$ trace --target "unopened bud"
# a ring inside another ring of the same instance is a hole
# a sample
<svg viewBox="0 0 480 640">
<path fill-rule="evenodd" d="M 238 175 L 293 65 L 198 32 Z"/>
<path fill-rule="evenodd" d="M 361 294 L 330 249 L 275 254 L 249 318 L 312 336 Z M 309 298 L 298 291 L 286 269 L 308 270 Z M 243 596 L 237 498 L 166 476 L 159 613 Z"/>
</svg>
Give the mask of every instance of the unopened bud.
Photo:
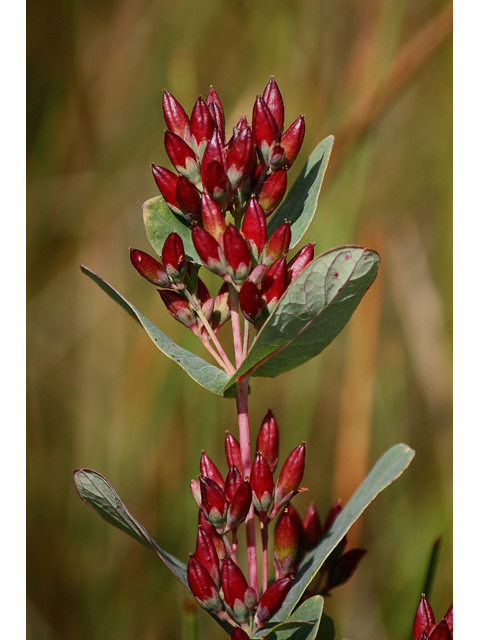
<svg viewBox="0 0 480 640">
<path fill-rule="evenodd" d="M 230 297 L 229 292 L 228 283 L 224 282 L 219 291 L 219 292 L 215 298 L 211 320 L 211 325 L 215 333 L 230 319 L 231 313 L 229 302 Z"/>
<path fill-rule="evenodd" d="M 192 229 L 192 240 L 196 250 L 202 262 L 209 270 L 222 276 L 223 277 L 226 273 L 224 257 L 220 246 L 213 236 L 206 231 L 199 225 L 195 225 Z"/>
<path fill-rule="evenodd" d="M 201 507 L 205 516 L 215 528 L 220 528 L 224 524 L 226 517 L 228 504 L 225 495 L 223 491 L 217 483 L 207 477 L 201 476 L 200 479 L 200 485 L 202 501 Z"/>
<path fill-rule="evenodd" d="M 241 456 L 240 446 L 237 440 L 228 432 L 226 432 L 225 447 L 225 452 L 227 461 L 229 468 L 235 465 L 239 472 L 242 473 L 242 469 Z"/>
<path fill-rule="evenodd" d="M 244 521 L 248 514 L 252 501 L 252 490 L 249 481 L 242 481 L 238 487 L 234 495 L 228 508 L 227 517 L 227 525 L 231 528 L 238 527 L 239 524 Z"/>
<path fill-rule="evenodd" d="M 255 324 L 261 320 L 264 314 L 264 306 L 262 298 L 256 285 L 250 281 L 247 280 L 243 285 L 239 292 L 239 302 L 241 310 L 245 318 L 251 323 Z"/>
<path fill-rule="evenodd" d="M 190 124 L 189 119 L 185 111 L 178 101 L 165 88 L 163 96 L 162 103 L 165 121 L 169 130 L 178 135 L 185 140 L 189 140 Z"/>
<path fill-rule="evenodd" d="M 192 144 L 194 147 L 197 155 L 200 160 L 202 159 L 206 146 L 213 133 L 215 125 L 209 110 L 206 104 L 201 97 L 199 97 L 193 108 L 190 120 L 190 128 L 192 139 Z"/>
<path fill-rule="evenodd" d="M 288 222 L 284 222 L 273 232 L 265 248 L 265 254 L 263 262 L 268 266 L 280 258 L 287 255 L 291 240 L 291 230 Z"/>
<path fill-rule="evenodd" d="M 209 573 L 218 588 L 220 587 L 220 566 L 217 552 L 214 544 L 209 534 L 201 527 L 199 527 L 197 533 L 196 548 L 194 556 Z"/>
<path fill-rule="evenodd" d="M 240 186 L 251 169 L 255 151 L 251 130 L 247 127 L 242 130 L 233 140 L 229 148 L 226 163 L 226 170 L 231 186 L 232 191 L 236 190 Z"/>
<path fill-rule="evenodd" d="M 210 612 L 217 613 L 222 609 L 222 605 L 218 589 L 213 579 L 203 565 L 191 554 L 187 567 L 187 579 L 189 587 L 198 604 L 203 608 Z"/>
<path fill-rule="evenodd" d="M 228 272 L 233 282 L 238 284 L 242 283 L 247 279 L 251 266 L 251 258 L 247 243 L 235 226 L 231 224 L 226 227 L 223 238 L 224 242 L 223 248 Z"/>
<path fill-rule="evenodd" d="M 283 135 L 280 141 L 281 145 L 285 151 L 284 165 L 287 170 L 294 162 L 302 145 L 305 133 L 305 126 L 304 117 L 300 116 L 289 128 Z"/>
<path fill-rule="evenodd" d="M 284 120 L 284 102 L 277 84 L 272 75 L 263 93 L 263 98 L 266 104 L 269 108 L 276 123 L 280 134 L 283 132 Z"/>
<path fill-rule="evenodd" d="M 225 486 L 224 490 L 227 500 L 231 502 L 238 488 L 242 482 L 242 477 L 240 472 L 234 463 L 232 464 L 226 477 L 225 482 Z"/>
<path fill-rule="evenodd" d="M 197 188 L 184 176 L 180 174 L 176 186 L 175 195 L 178 206 L 186 219 L 191 222 L 197 221 L 200 219 L 201 205 L 201 197 Z"/>
<path fill-rule="evenodd" d="M 287 576 L 293 568 L 297 552 L 297 539 L 294 525 L 287 510 L 285 510 L 279 519 L 275 530 L 274 547 L 274 552 L 273 556 L 276 575 L 277 579 L 282 578 Z"/>
<path fill-rule="evenodd" d="M 220 473 L 215 465 L 205 452 L 206 451 L 202 451 L 200 463 L 200 469 L 201 475 L 211 479 L 223 490 L 225 486 L 224 481 Z"/>
<path fill-rule="evenodd" d="M 272 472 L 274 472 L 278 461 L 279 443 L 279 436 L 278 425 L 271 409 L 269 409 L 263 420 L 256 442 L 256 451 L 262 454 L 262 455 L 267 462 Z"/>
<path fill-rule="evenodd" d="M 151 166 L 153 175 L 157 186 L 161 194 L 170 208 L 176 213 L 181 215 L 182 212 L 176 200 L 176 187 L 178 179 L 178 176 L 168 169 L 156 165 L 152 163 Z"/>
<path fill-rule="evenodd" d="M 227 227 L 224 215 L 219 206 L 211 196 L 204 192 L 201 199 L 201 210 L 202 224 L 204 229 L 221 245 L 223 244 L 223 235 Z"/>
<path fill-rule="evenodd" d="M 258 605 L 254 620 L 256 626 L 261 627 L 280 609 L 291 587 L 292 581 L 292 577 L 286 577 L 272 583 L 263 594 L 260 599 Z"/>
<path fill-rule="evenodd" d="M 323 534 L 323 530 L 320 518 L 315 506 L 312 501 L 306 512 L 303 522 L 303 536 L 305 548 L 308 550 L 312 549 L 320 540 Z"/>
<path fill-rule="evenodd" d="M 275 504 L 274 509 L 278 514 L 278 507 L 286 504 L 297 491 L 303 478 L 305 463 L 305 442 L 293 449 L 287 458 L 282 468 L 276 484 L 274 500 Z"/>
<path fill-rule="evenodd" d="M 133 265 L 141 275 L 151 283 L 158 287 L 166 288 L 170 288 L 172 284 L 162 264 L 146 253 L 140 250 L 130 249 L 130 258 Z"/>
<path fill-rule="evenodd" d="M 286 260 L 284 256 L 274 262 L 269 268 L 262 283 L 261 291 L 261 295 L 267 306 L 268 311 L 270 314 L 287 288 L 287 277 Z"/>
<path fill-rule="evenodd" d="M 196 331 L 196 315 L 187 301 L 182 295 L 174 291 L 167 291 L 159 290 L 159 293 L 170 314 L 174 318 L 193 331 Z"/>
<path fill-rule="evenodd" d="M 255 197 L 252 197 L 246 209 L 241 228 L 242 233 L 249 243 L 256 260 L 260 255 L 268 242 L 267 234 L 266 217 L 264 211 Z"/>
<path fill-rule="evenodd" d="M 246 595 L 250 596 L 248 584 L 241 570 L 234 562 L 231 558 L 226 558 L 222 566 L 221 573 L 221 581 L 224 597 L 225 606 L 230 616 L 237 622 L 241 624 L 247 621 L 249 616 L 249 609 L 245 600 Z"/>
<path fill-rule="evenodd" d="M 163 264 L 168 275 L 173 282 L 177 284 L 182 282 L 185 276 L 187 265 L 183 243 L 181 238 L 176 232 L 172 232 L 167 237 L 162 249 L 162 258 Z"/>
<path fill-rule="evenodd" d="M 304 269 L 313 259 L 314 255 L 314 243 L 309 243 L 302 248 L 287 264 L 287 275 L 289 284 L 297 278 L 298 276 Z"/>
<path fill-rule="evenodd" d="M 252 488 L 252 499 L 255 509 L 260 513 L 266 513 L 269 509 L 272 501 L 274 490 L 274 482 L 272 473 L 269 465 L 261 453 L 257 453 L 251 469 L 250 481 Z"/>
<path fill-rule="evenodd" d="M 281 202 L 285 194 L 287 186 L 287 175 L 285 169 L 280 169 L 267 176 L 261 187 L 257 197 L 260 204 L 265 213 L 268 217 L 278 206 Z"/>
</svg>

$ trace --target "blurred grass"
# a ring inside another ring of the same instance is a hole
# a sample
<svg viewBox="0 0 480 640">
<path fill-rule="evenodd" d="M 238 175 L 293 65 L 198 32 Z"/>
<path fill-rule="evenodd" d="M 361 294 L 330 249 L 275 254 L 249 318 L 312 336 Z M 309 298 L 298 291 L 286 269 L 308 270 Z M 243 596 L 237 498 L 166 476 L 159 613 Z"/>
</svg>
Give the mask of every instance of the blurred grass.
<svg viewBox="0 0 480 640">
<path fill-rule="evenodd" d="M 431 599 L 436 614 L 443 615 L 452 600 L 451 364 L 452 328 L 451 231 L 451 5 L 431 0 L 341 0 L 327 4 L 308 0 L 179 2 L 38 0 L 28 6 L 28 302 L 28 577 L 28 637 L 34 639 L 170 639 L 182 637 L 185 592 L 155 556 L 93 515 L 76 497 L 70 473 L 79 466 L 94 467 L 109 478 L 134 514 L 162 546 L 185 561 L 195 542 L 195 509 L 188 490 L 203 448 L 222 467 L 224 430 L 236 431 L 234 403 L 208 395 L 155 349 L 146 335 L 77 269 L 81 262 L 101 274 L 167 333 L 187 348 L 198 349 L 194 339 L 165 314 L 153 289 L 139 279 L 129 264 L 128 246 L 149 250 L 141 219 L 141 202 L 156 194 L 148 163 L 169 164 L 163 149 L 162 88 L 167 87 L 188 109 L 213 85 L 224 103 L 229 128 L 245 113 L 250 117 L 254 99 L 273 73 L 285 98 L 287 124 L 304 112 L 308 129 L 295 174 L 319 140 L 330 134 L 337 136 L 315 219 L 304 240 L 316 242 L 317 253 L 338 244 L 359 243 L 378 249 L 382 256 L 381 275 L 343 333 L 320 357 L 278 379 L 253 380 L 250 412 L 254 434 L 269 406 L 273 409 L 282 431 L 281 456 L 302 440 L 307 439 L 306 493 L 295 498 L 300 512 L 314 499 L 323 514 L 338 497 L 346 502 L 373 462 L 390 446 L 403 440 L 418 452 L 409 471 L 373 504 L 352 532 L 350 540 L 370 550 L 353 580 L 326 603 L 326 612 L 335 618 L 339 637 L 406 639 L 423 583 L 431 545 L 440 533 L 444 538 Z M 222 637 L 202 611 L 199 616 L 200 638 Z"/>
</svg>

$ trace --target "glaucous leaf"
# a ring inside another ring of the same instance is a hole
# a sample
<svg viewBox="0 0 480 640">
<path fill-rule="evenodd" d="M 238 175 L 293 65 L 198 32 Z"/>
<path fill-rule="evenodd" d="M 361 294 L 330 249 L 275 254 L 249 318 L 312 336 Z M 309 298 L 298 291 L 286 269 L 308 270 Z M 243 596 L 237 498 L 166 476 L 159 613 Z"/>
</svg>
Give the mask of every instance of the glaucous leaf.
<svg viewBox="0 0 480 640">
<path fill-rule="evenodd" d="M 289 286 L 256 337 L 242 365 L 228 383 L 226 389 L 241 375 L 273 377 L 299 366 L 320 353 L 337 336 L 347 323 L 361 299 L 376 277 L 380 261 L 378 254 L 374 251 L 354 246 L 345 246 L 328 251 L 314 259 Z"/>
<path fill-rule="evenodd" d="M 292 237 L 290 245 L 290 250 L 299 242 L 310 224 L 314 216 L 321 187 L 332 149 L 334 137 L 330 136 L 320 142 L 311 154 L 288 193 L 285 199 L 268 221 L 267 228 L 269 238 L 274 230 L 287 220 L 291 226 Z"/>
<path fill-rule="evenodd" d="M 337 517 L 331 527 L 316 546 L 303 559 L 297 570 L 294 582 L 281 608 L 272 618 L 268 624 L 279 623 L 290 615 L 303 593 L 315 576 L 326 559 L 347 533 L 349 529 L 378 494 L 400 476 L 410 463 L 415 453 L 411 448 L 403 444 L 397 444 L 387 451 L 377 462 L 367 477 Z"/>
<path fill-rule="evenodd" d="M 143 205 L 143 215 L 145 228 L 148 239 L 158 255 L 162 255 L 162 249 L 165 241 L 168 235 L 173 232 L 177 232 L 182 239 L 187 260 L 200 264 L 200 259 L 194 247 L 192 240 L 191 228 L 187 221 L 174 213 L 169 207 L 163 197 L 160 195 L 146 201 Z"/>
<path fill-rule="evenodd" d="M 152 323 L 115 289 L 87 267 L 81 265 L 81 270 L 95 282 L 114 300 L 139 322 L 159 350 L 185 370 L 191 378 L 195 380 L 199 385 L 219 396 L 234 396 L 234 391 L 229 384 L 226 390 L 229 377 L 223 370 L 209 363 L 178 345 Z"/>
</svg>

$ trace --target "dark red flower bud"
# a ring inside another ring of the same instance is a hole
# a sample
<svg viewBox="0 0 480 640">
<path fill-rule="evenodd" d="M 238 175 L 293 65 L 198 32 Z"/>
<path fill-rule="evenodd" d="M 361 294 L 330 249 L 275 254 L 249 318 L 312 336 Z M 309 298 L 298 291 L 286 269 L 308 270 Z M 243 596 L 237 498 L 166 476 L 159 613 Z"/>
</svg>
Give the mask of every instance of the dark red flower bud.
<svg viewBox="0 0 480 640">
<path fill-rule="evenodd" d="M 451 633 L 447 623 L 443 618 L 435 627 L 431 633 L 428 640 L 452 640 L 452 633 Z"/>
<path fill-rule="evenodd" d="M 269 167 L 274 170 L 281 168 L 283 166 L 285 158 L 285 151 L 281 145 L 279 144 L 273 146 L 270 152 L 268 163 Z"/>
<path fill-rule="evenodd" d="M 197 188 L 184 176 L 180 175 L 176 185 L 175 196 L 177 204 L 185 218 L 191 222 L 199 220 L 201 209 L 201 197 Z"/>
<path fill-rule="evenodd" d="M 252 282 L 247 280 L 243 285 L 239 292 L 239 301 L 240 307 L 245 318 L 250 322 L 254 324 L 261 320 L 264 314 L 264 304 L 257 286 Z"/>
<path fill-rule="evenodd" d="M 228 283 L 225 282 L 221 287 L 214 301 L 214 303 L 211 320 L 211 325 L 215 333 L 230 319 L 231 313 L 229 302 L 230 297 L 229 292 Z"/>
<path fill-rule="evenodd" d="M 303 477 L 305 464 L 305 444 L 304 442 L 292 451 L 287 458 L 282 468 L 276 484 L 274 500 L 275 502 L 274 511 L 278 512 L 278 507 L 282 506 L 288 502 L 298 490 Z"/>
<path fill-rule="evenodd" d="M 427 635 L 427 639 L 429 636 L 431 631 L 435 625 L 435 619 L 433 611 L 424 594 L 423 593 L 414 618 L 412 636 L 413 640 L 417 640 L 424 631 Z"/>
<path fill-rule="evenodd" d="M 207 144 L 202 161 L 201 167 L 202 181 L 204 178 L 204 173 L 210 163 L 216 161 L 225 169 L 226 167 L 226 157 L 222 138 L 218 130 L 215 129 Z"/>
<path fill-rule="evenodd" d="M 247 279 L 251 266 L 251 258 L 247 243 L 235 226 L 231 224 L 227 226 L 224 235 L 224 243 L 223 248 L 228 272 L 234 283 L 242 283 Z"/>
<path fill-rule="evenodd" d="M 277 125 L 280 135 L 283 131 L 284 121 L 284 102 L 277 84 L 272 75 L 263 93 L 263 98 L 266 104 L 269 108 Z"/>
<path fill-rule="evenodd" d="M 232 464 L 226 477 L 225 482 L 225 486 L 224 491 L 228 501 L 231 502 L 236 491 L 242 482 L 242 476 L 235 464 Z"/>
<path fill-rule="evenodd" d="M 297 539 L 294 525 L 286 509 L 279 519 L 276 528 L 274 542 L 274 552 L 273 556 L 276 575 L 276 579 L 282 578 L 287 576 L 293 568 L 297 552 Z"/>
<path fill-rule="evenodd" d="M 232 632 L 231 636 L 231 640 L 249 640 L 249 637 L 245 631 L 239 627 L 235 627 Z"/>
<path fill-rule="evenodd" d="M 314 254 L 314 243 L 309 243 L 302 248 L 287 264 L 287 271 L 288 281 L 289 285 L 293 280 L 294 281 L 307 265 L 313 260 Z"/>
<path fill-rule="evenodd" d="M 239 524 L 247 517 L 252 501 L 252 490 L 249 482 L 243 480 L 238 487 L 229 505 L 227 515 L 227 525 L 232 528 L 238 527 Z"/>
<path fill-rule="evenodd" d="M 260 160 L 264 165 L 268 165 L 271 148 L 275 145 L 279 138 L 279 134 L 278 127 L 270 110 L 263 98 L 257 96 L 253 110 L 252 121 L 252 130 L 254 143 Z"/>
<path fill-rule="evenodd" d="M 179 173 L 185 176 L 188 180 L 194 184 L 198 184 L 201 180 L 200 169 L 195 153 L 187 143 L 178 135 L 169 131 L 165 131 L 165 148 L 168 156 L 174 166 Z"/>
<path fill-rule="evenodd" d="M 333 506 L 329 512 L 325 521 L 324 526 L 324 533 L 328 532 L 328 531 L 336 518 L 343 508 L 339 499 Z"/>
<path fill-rule="evenodd" d="M 209 109 L 216 126 L 222 137 L 223 140 L 224 134 L 225 120 L 223 107 L 219 97 L 215 91 L 211 85 L 211 87 L 206 99 L 206 103 Z"/>
<path fill-rule="evenodd" d="M 312 549 L 319 541 L 324 533 L 318 513 L 312 501 L 306 512 L 303 522 L 303 537 L 305 548 L 308 550 Z"/>
<path fill-rule="evenodd" d="M 190 329 L 195 332 L 196 328 L 196 315 L 189 304 L 182 295 L 174 291 L 163 291 L 159 290 L 159 293 L 170 314 L 177 320 Z"/>
<path fill-rule="evenodd" d="M 266 217 L 262 208 L 256 198 L 252 197 L 250 200 L 245 212 L 241 229 L 243 234 L 249 243 L 255 257 L 257 260 L 265 246 L 268 240 L 267 236 Z"/>
<path fill-rule="evenodd" d="M 286 289 L 288 284 L 287 279 L 286 259 L 283 257 L 276 261 L 269 267 L 262 284 L 261 295 L 267 306 L 268 312 L 271 313 Z"/>
<path fill-rule="evenodd" d="M 284 222 L 273 232 L 265 248 L 265 256 L 263 262 L 268 266 L 280 258 L 287 254 L 291 240 L 291 230 L 288 222 Z"/>
<path fill-rule="evenodd" d="M 287 175 L 285 169 L 281 169 L 274 172 L 266 178 L 261 187 L 257 197 L 260 204 L 266 215 L 267 216 L 273 212 L 281 202 L 285 194 L 287 186 Z"/>
<path fill-rule="evenodd" d="M 224 215 L 219 206 L 211 196 L 206 193 L 204 193 L 201 200 L 202 222 L 203 227 L 221 246 L 223 243 L 223 234 L 227 226 L 226 224 Z"/>
<path fill-rule="evenodd" d="M 252 487 L 252 499 L 255 509 L 260 513 L 265 513 L 269 510 L 273 496 L 274 490 L 274 482 L 272 472 L 268 463 L 261 453 L 257 453 L 251 469 L 250 483 Z"/>
<path fill-rule="evenodd" d="M 175 213 L 182 214 L 181 210 L 176 200 L 176 187 L 178 179 L 178 176 L 168 169 L 156 165 L 152 163 L 151 165 L 152 171 L 157 187 L 168 205 Z"/>
<path fill-rule="evenodd" d="M 236 138 L 234 138 L 229 148 L 226 163 L 226 169 L 232 190 L 236 190 L 240 186 L 251 169 L 255 153 L 252 134 L 250 128 L 247 127 L 242 130 Z"/>
<path fill-rule="evenodd" d="M 252 596 L 251 591 L 241 570 L 234 562 L 231 558 L 226 558 L 222 566 L 221 573 L 221 582 L 224 595 L 224 601 L 229 615 L 237 622 L 241 624 L 247 621 L 249 616 L 249 611 L 252 607 Z M 248 607 L 246 600 L 248 601 Z"/>
<path fill-rule="evenodd" d="M 213 541 L 209 534 L 201 527 L 199 527 L 197 533 L 196 548 L 194 556 L 209 573 L 218 588 L 220 587 L 220 565 L 218 555 Z"/>
<path fill-rule="evenodd" d="M 215 127 L 215 124 L 206 103 L 199 97 L 193 108 L 190 120 L 190 129 L 192 137 L 192 142 L 198 157 L 202 159 L 206 146 L 212 135 Z"/>
<path fill-rule="evenodd" d="M 326 591 L 345 583 L 352 575 L 362 557 L 366 554 L 366 550 L 362 549 L 352 549 L 337 559 L 329 571 L 327 581 Z"/>
<path fill-rule="evenodd" d="M 202 452 L 200 463 L 200 471 L 202 476 L 209 478 L 212 480 L 223 490 L 225 487 L 224 481 L 220 473 L 215 465 L 210 458 L 206 454 L 204 450 Z"/>
<path fill-rule="evenodd" d="M 262 455 L 267 462 L 272 472 L 274 472 L 278 461 L 279 443 L 279 436 L 278 425 L 271 409 L 269 409 L 263 420 L 256 442 L 256 451 L 262 454 Z"/>
<path fill-rule="evenodd" d="M 162 258 L 163 264 L 168 275 L 174 283 L 178 283 L 182 282 L 186 272 L 187 264 L 185 257 L 184 247 L 181 238 L 176 232 L 171 232 L 166 239 L 162 251 Z"/>
<path fill-rule="evenodd" d="M 226 208 L 231 195 L 230 184 L 225 170 L 220 162 L 213 160 L 206 167 L 202 177 L 203 187 L 221 207 Z"/>
<path fill-rule="evenodd" d="M 224 542 L 222 536 L 218 534 L 212 524 L 208 521 L 203 512 L 199 507 L 198 518 L 198 526 L 204 529 L 209 535 L 215 546 L 219 560 L 222 562 L 226 556 L 226 550 Z"/>
<path fill-rule="evenodd" d="M 249 127 L 248 122 L 246 116 L 242 116 L 236 126 L 234 127 L 233 132 L 232 140 L 236 138 L 240 133 L 245 128 Z"/>
<path fill-rule="evenodd" d="M 444 618 L 451 633 L 453 634 L 453 605 L 452 603 L 444 617 Z"/>
<path fill-rule="evenodd" d="M 305 133 L 305 124 L 303 115 L 296 120 L 282 136 L 280 142 L 281 145 L 285 151 L 284 165 L 287 170 L 294 162 L 302 145 Z"/>
<path fill-rule="evenodd" d="M 206 231 L 199 225 L 195 225 L 192 229 L 192 240 L 196 250 L 202 262 L 209 270 L 222 276 L 226 274 L 225 264 L 222 250 L 217 241 Z"/>
<path fill-rule="evenodd" d="M 198 604 L 208 611 L 216 613 L 222 609 L 222 604 L 217 587 L 213 579 L 203 565 L 191 554 L 187 567 L 187 579 L 189 587 Z"/>
<path fill-rule="evenodd" d="M 214 527 L 219 528 L 224 524 L 226 517 L 228 504 L 224 493 L 218 484 L 209 478 L 202 476 L 200 478 L 200 485 L 202 500 L 201 508 L 205 516 Z"/>
<path fill-rule="evenodd" d="M 178 101 L 165 89 L 163 95 L 162 103 L 165 121 L 169 130 L 178 135 L 185 140 L 189 140 L 190 126 L 190 121 L 185 111 Z"/>
<path fill-rule="evenodd" d="M 140 250 L 130 249 L 130 258 L 133 265 L 143 277 L 156 286 L 164 288 L 170 288 L 172 284 L 162 264 L 146 253 Z"/>
<path fill-rule="evenodd" d="M 241 453 L 239 443 L 227 430 L 226 434 L 225 445 L 225 451 L 227 462 L 230 469 L 233 465 L 237 468 L 240 473 L 242 473 Z"/>
<path fill-rule="evenodd" d="M 260 598 L 254 620 L 255 624 L 259 627 L 263 626 L 281 607 L 291 587 L 292 581 L 292 577 L 286 577 L 272 583 Z"/>
<path fill-rule="evenodd" d="M 292 504 L 288 503 L 285 508 L 288 513 L 290 517 L 295 530 L 296 535 L 297 539 L 297 557 L 300 551 L 303 547 L 303 525 L 302 520 L 298 512 Z"/>
</svg>

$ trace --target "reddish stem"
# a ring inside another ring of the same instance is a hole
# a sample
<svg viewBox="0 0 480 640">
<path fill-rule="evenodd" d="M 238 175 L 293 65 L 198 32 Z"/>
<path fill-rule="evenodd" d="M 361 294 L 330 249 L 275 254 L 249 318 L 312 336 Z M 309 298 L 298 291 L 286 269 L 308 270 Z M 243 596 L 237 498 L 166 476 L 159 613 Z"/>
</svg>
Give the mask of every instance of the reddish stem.
<svg viewBox="0 0 480 640">
<path fill-rule="evenodd" d="M 239 432 L 239 440 L 242 464 L 243 478 L 249 478 L 251 471 L 251 456 L 249 426 L 248 413 L 248 378 L 240 377 L 237 381 L 236 398 Z M 255 525 L 253 503 L 245 522 L 246 526 L 247 550 L 249 577 L 249 585 L 254 588 L 258 597 L 258 583 L 255 536 Z"/>
</svg>

